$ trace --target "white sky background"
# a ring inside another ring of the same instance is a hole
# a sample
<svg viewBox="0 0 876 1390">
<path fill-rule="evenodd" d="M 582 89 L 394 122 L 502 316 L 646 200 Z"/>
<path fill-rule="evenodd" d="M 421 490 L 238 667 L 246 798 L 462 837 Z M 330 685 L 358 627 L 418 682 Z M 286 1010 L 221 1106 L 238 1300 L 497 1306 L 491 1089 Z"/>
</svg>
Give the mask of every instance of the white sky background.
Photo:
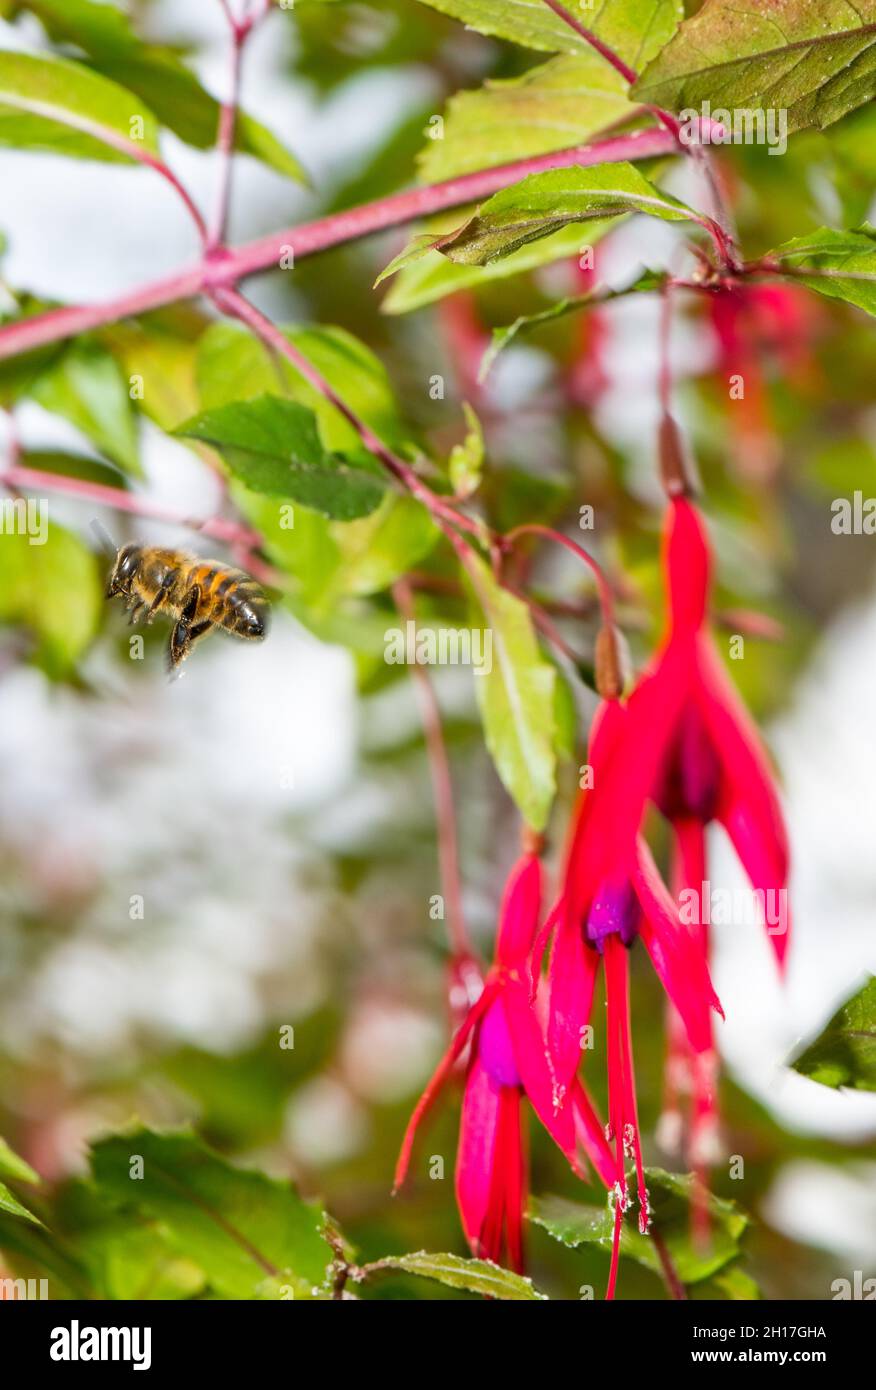
<svg viewBox="0 0 876 1390">
<path fill-rule="evenodd" d="M 163 859 L 173 867 L 164 892 L 187 892 L 186 932 L 151 946 L 138 933 L 105 937 L 119 904 L 110 904 L 95 936 L 62 945 L 0 1031 L 7 1046 L 44 1033 L 91 1050 L 122 1046 L 130 1025 L 152 1019 L 168 1035 L 220 1049 L 244 1042 L 260 1016 L 253 978 L 263 968 L 298 969 L 316 925 L 277 812 L 304 810 L 349 822 L 351 806 L 369 814 L 370 800 L 356 781 L 356 711 L 350 661 L 278 618 L 268 643 L 245 651 L 217 640 L 203 649 L 178 686 L 137 673 L 129 679 L 97 652 L 92 673 L 115 693 L 110 704 L 97 706 L 66 691 L 49 691 L 38 674 L 25 669 L 0 681 L 0 833 L 6 841 L 58 858 L 60 871 L 153 881 L 150 866 Z M 741 1081 L 793 1128 L 860 1137 L 876 1131 L 876 1097 L 833 1093 L 799 1078 L 781 1065 L 798 1041 L 816 1030 L 868 971 L 875 971 L 876 831 L 876 605 L 870 600 L 826 633 L 789 713 L 770 734 L 782 770 L 795 863 L 792 893 L 795 928 L 787 986 L 780 989 L 765 939 L 751 928 L 716 929 L 716 984 L 729 1017 L 720 1035 L 726 1060 Z M 148 171 L 0 151 L 0 226 L 10 241 L 4 269 L 11 283 L 65 301 L 104 298 L 185 264 L 198 253 L 193 233 L 171 190 Z M 295 24 L 275 13 L 256 36 L 247 54 L 243 103 L 295 149 L 319 186 L 336 183 L 373 149 L 403 109 L 421 103 L 430 78 L 421 71 L 365 74 L 318 108 L 282 71 L 282 56 Z M 656 337 L 653 306 L 636 297 L 617 314 L 615 352 L 629 388 L 607 403 L 603 424 L 648 460 L 656 402 L 648 393 Z M 309 195 L 249 160 L 239 160 L 232 239 L 244 239 L 307 216 Z M 215 485 L 188 450 L 147 429 L 144 454 L 153 496 L 183 513 L 209 515 Z M 161 30 L 205 45 L 199 73 L 215 95 L 223 92 L 228 58 L 220 6 L 207 0 L 169 0 L 157 7 Z M 795 1233 L 828 1243 L 837 1188 L 799 1174 L 805 1216 L 784 1187 L 774 1199 L 773 1215 Z M 166 152 L 203 207 L 210 209 L 215 161 L 166 136 Z M 21 411 L 22 435 L 34 447 L 75 442 L 75 433 L 33 405 Z M 846 1241 L 876 1249 L 876 1213 L 848 1202 Z M 39 46 L 36 23 L 0 27 L 0 46 Z M 713 886 L 741 886 L 731 855 L 718 846 L 712 869 Z M 203 830 L 204 809 L 246 831 L 213 844 Z M 53 515 L 85 530 L 90 509 L 51 500 Z M 203 878 L 193 877 L 178 849 L 187 836 L 203 860 Z M 651 223 L 647 246 L 650 265 L 662 238 L 671 251 L 670 229 Z M 636 248 L 632 227 L 618 237 L 618 256 Z M 320 986 L 304 979 L 301 1011 Z M 144 524 L 143 535 L 184 538 Z M 340 1114 L 320 1092 L 323 1113 Z M 290 941 L 290 918 L 299 924 L 299 937 Z"/>
</svg>

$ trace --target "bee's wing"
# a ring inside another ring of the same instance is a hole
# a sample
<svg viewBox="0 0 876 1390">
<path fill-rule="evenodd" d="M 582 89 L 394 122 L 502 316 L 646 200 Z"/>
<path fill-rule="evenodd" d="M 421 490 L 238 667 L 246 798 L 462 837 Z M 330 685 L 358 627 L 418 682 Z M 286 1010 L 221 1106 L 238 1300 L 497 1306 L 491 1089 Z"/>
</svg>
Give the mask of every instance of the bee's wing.
<svg viewBox="0 0 876 1390">
<path fill-rule="evenodd" d="M 93 518 L 90 524 L 91 529 L 97 540 L 101 550 L 109 556 L 114 557 L 118 552 L 118 548 L 107 530 L 97 518 Z"/>
</svg>

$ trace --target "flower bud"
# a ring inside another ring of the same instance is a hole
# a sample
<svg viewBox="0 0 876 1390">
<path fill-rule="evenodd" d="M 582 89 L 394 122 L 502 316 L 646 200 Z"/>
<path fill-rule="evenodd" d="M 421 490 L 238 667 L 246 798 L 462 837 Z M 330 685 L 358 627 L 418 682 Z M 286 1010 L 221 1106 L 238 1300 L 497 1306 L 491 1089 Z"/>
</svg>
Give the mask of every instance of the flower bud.
<svg viewBox="0 0 876 1390">
<path fill-rule="evenodd" d="M 605 700 L 614 700 L 620 697 L 629 677 L 629 661 L 625 639 L 617 627 L 612 624 L 605 624 L 598 632 L 595 645 L 595 681 L 597 693 Z"/>
<path fill-rule="evenodd" d="M 695 463 L 677 423 L 671 415 L 665 412 L 659 425 L 658 446 L 661 477 L 664 489 L 670 498 L 695 496 L 699 490 L 699 479 Z"/>
</svg>

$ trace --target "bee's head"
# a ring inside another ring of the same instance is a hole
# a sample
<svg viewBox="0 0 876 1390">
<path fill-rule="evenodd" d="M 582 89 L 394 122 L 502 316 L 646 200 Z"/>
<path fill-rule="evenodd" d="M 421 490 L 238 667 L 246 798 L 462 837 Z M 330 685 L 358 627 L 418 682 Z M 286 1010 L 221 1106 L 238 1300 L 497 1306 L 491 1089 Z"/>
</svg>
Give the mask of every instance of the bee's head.
<svg viewBox="0 0 876 1390">
<path fill-rule="evenodd" d="M 130 594 L 132 582 L 140 566 L 142 558 L 142 547 L 133 543 L 125 546 L 119 551 L 107 587 L 107 598 L 120 594 Z"/>
</svg>

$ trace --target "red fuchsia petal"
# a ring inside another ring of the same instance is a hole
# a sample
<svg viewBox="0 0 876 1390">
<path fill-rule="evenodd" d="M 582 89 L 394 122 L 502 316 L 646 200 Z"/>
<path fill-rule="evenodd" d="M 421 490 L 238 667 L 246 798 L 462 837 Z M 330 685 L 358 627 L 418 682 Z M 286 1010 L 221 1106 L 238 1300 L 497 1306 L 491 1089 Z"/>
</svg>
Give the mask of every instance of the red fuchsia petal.
<svg viewBox="0 0 876 1390">
<path fill-rule="evenodd" d="M 564 924 L 557 930 L 549 966 L 549 1000 L 548 1051 L 554 1079 L 553 1105 L 561 1106 L 581 1060 L 582 1030 L 589 1020 L 599 957 L 597 952 L 584 944 L 582 926 L 570 927 Z"/>
<path fill-rule="evenodd" d="M 708 958 L 706 915 L 703 910 L 703 895 L 706 891 L 705 831 L 702 821 L 691 816 L 673 820 L 674 847 L 671 878 L 676 904 L 689 903 L 694 906 L 693 894 L 696 894 L 696 918 L 688 922 L 685 914 L 681 915 L 682 924 L 691 926 Z"/>
<path fill-rule="evenodd" d="M 710 585 L 711 553 L 705 526 L 697 508 L 685 496 L 671 500 L 667 509 L 664 539 L 663 559 L 669 603 L 671 629 L 674 635 L 691 634 L 699 630 L 704 623 Z"/>
<path fill-rule="evenodd" d="M 606 1301 L 612 1301 L 615 1296 L 619 1260 L 620 1246 L 625 1201 L 616 1193 L 614 1208 L 614 1219 L 611 1258 L 609 1275 L 605 1297 Z"/>
<path fill-rule="evenodd" d="M 421 1096 L 409 1120 L 403 1139 L 394 1177 L 393 1192 L 397 1192 L 405 1179 L 417 1130 L 444 1086 L 472 1031 L 496 993 L 496 983 L 489 980 L 483 992 L 472 1007 L 463 1023 L 456 1033 Z"/>
<path fill-rule="evenodd" d="M 541 976 L 543 958 L 550 939 L 564 911 L 564 901 L 561 897 L 551 909 L 543 925 L 538 932 L 535 939 L 529 963 L 530 999 L 534 1001 L 538 992 Z"/>
<path fill-rule="evenodd" d="M 604 778 L 612 794 L 609 804 L 595 807 L 615 845 L 622 844 L 630 854 L 648 803 L 659 791 L 667 762 L 676 744 L 679 726 L 689 699 L 691 676 L 694 670 L 692 658 L 692 637 L 672 638 L 663 648 L 650 668 L 641 677 L 626 706 L 623 738 L 619 739 L 605 770 Z M 604 860 L 602 877 L 607 877 Z"/>
<path fill-rule="evenodd" d="M 626 1156 L 632 1157 L 635 1162 L 640 1209 L 639 1226 L 641 1233 L 647 1232 L 649 1222 L 648 1193 L 645 1182 L 640 1140 L 630 1024 L 628 952 L 618 936 L 606 939 L 605 950 L 606 990 L 609 1029 L 614 1035 L 618 1052 L 615 1068 L 616 1082 L 621 1088 L 620 1118 L 622 1126 L 620 1136 L 615 1136 L 618 1146 L 618 1161 L 622 1167 Z"/>
<path fill-rule="evenodd" d="M 500 914 L 500 923 L 496 947 L 496 963 L 507 968 L 521 967 L 525 964 L 531 952 L 538 927 L 542 892 L 542 874 L 540 861 L 536 855 L 528 854 L 521 857 L 512 869 L 506 884 Z"/>
<path fill-rule="evenodd" d="M 723 1018 L 723 1010 L 712 985 L 704 952 L 695 937 L 680 922 L 677 908 L 663 882 L 645 842 L 639 839 L 633 882 L 643 913 L 640 935 L 667 995 L 683 1020 L 692 1047 L 698 1052 L 712 1050 L 710 1009 L 714 1008 Z"/>
<path fill-rule="evenodd" d="M 516 1061 L 505 1003 L 505 996 L 510 986 L 507 981 L 502 981 L 498 987 L 496 998 L 483 1016 L 478 1033 L 478 1054 L 483 1065 L 497 1083 L 505 1086 L 518 1087 L 522 1084 Z"/>
<path fill-rule="evenodd" d="M 786 906 L 789 854 L 784 819 L 768 760 L 757 730 L 723 670 L 711 641 L 703 635 L 697 645 L 697 660 L 700 679 L 697 694 L 699 708 L 721 763 L 724 782 L 717 816 L 727 831 L 753 887 L 764 894 L 767 903 L 781 909 L 780 920 L 767 929 L 779 964 L 784 962 L 790 934 L 790 921 Z"/>
<path fill-rule="evenodd" d="M 463 1230 L 473 1253 L 499 1260 L 501 1249 L 497 1250 L 486 1229 L 489 1218 L 498 1232 L 499 1247 L 501 1243 L 502 1191 L 493 1184 L 497 1161 L 500 1157 L 498 1145 L 500 1122 L 500 1100 L 503 1089 L 488 1073 L 476 1055 L 468 1071 L 461 1113 L 456 1172 L 456 1194 Z M 487 1251 L 484 1246 L 485 1234 L 491 1249 Z"/>
<path fill-rule="evenodd" d="M 563 890 L 560 902 L 560 919 L 569 927 L 579 927 L 586 917 L 590 898 L 611 865 L 619 856 L 619 840 L 611 834 L 625 804 L 622 786 L 607 773 L 610 762 L 622 743 L 627 714 L 617 699 L 600 703 L 592 723 L 588 748 L 588 760 L 592 775 L 592 788 L 584 790 L 577 800 L 569 831 L 564 859 Z"/>
<path fill-rule="evenodd" d="M 670 1152 L 681 1153 L 685 1119 L 682 1106 L 686 1111 L 693 1095 L 694 1111 L 699 1105 L 697 1086 L 703 1070 L 696 1065 L 697 1056 L 691 1047 L 685 1026 L 671 1002 L 667 1001 L 666 1019 L 667 1049 L 664 1073 L 664 1090 L 663 1107 L 658 1126 L 659 1145 Z M 705 833 L 703 823 L 696 817 L 673 820 L 672 890 L 679 907 L 682 926 L 691 933 L 708 963 L 709 957 L 709 933 L 703 906 L 706 889 Z M 712 1031 L 711 1015 L 708 1025 Z"/>
<path fill-rule="evenodd" d="M 625 1126 L 624 1099 L 626 1092 L 624 1072 L 624 1054 L 618 1022 L 618 991 L 626 988 L 626 961 L 619 962 L 612 943 L 607 941 L 604 955 L 606 982 L 606 1042 L 609 1104 L 609 1122 L 607 1137 L 614 1145 L 614 1182 L 612 1190 L 614 1205 L 614 1226 L 611 1261 L 606 1299 L 613 1299 L 615 1291 L 623 1215 L 629 1201 L 625 1170 L 624 1139 Z M 626 956 L 626 948 L 617 941 L 618 949 Z"/>
<path fill-rule="evenodd" d="M 500 1098 L 500 1128 L 497 1158 L 504 1190 L 505 1232 L 508 1263 L 513 1270 L 522 1273 L 524 1268 L 523 1229 L 528 1181 L 519 1090 L 504 1088 Z"/>
<path fill-rule="evenodd" d="M 580 1081 L 576 1079 L 573 1084 L 570 1107 L 573 1113 L 576 1138 L 593 1167 L 606 1187 L 610 1189 L 616 1181 L 615 1158 L 605 1136 L 605 1127 L 596 1112 L 586 1090 Z"/>
<path fill-rule="evenodd" d="M 556 1107 L 554 1103 L 555 1088 L 553 1072 L 548 1061 L 546 1041 L 537 1015 L 530 1002 L 528 988 L 522 983 L 507 981 L 504 987 L 501 1002 L 513 1044 L 516 1063 L 523 1088 L 539 1119 L 572 1166 L 577 1172 L 574 1116 L 570 1106 Z"/>
</svg>

